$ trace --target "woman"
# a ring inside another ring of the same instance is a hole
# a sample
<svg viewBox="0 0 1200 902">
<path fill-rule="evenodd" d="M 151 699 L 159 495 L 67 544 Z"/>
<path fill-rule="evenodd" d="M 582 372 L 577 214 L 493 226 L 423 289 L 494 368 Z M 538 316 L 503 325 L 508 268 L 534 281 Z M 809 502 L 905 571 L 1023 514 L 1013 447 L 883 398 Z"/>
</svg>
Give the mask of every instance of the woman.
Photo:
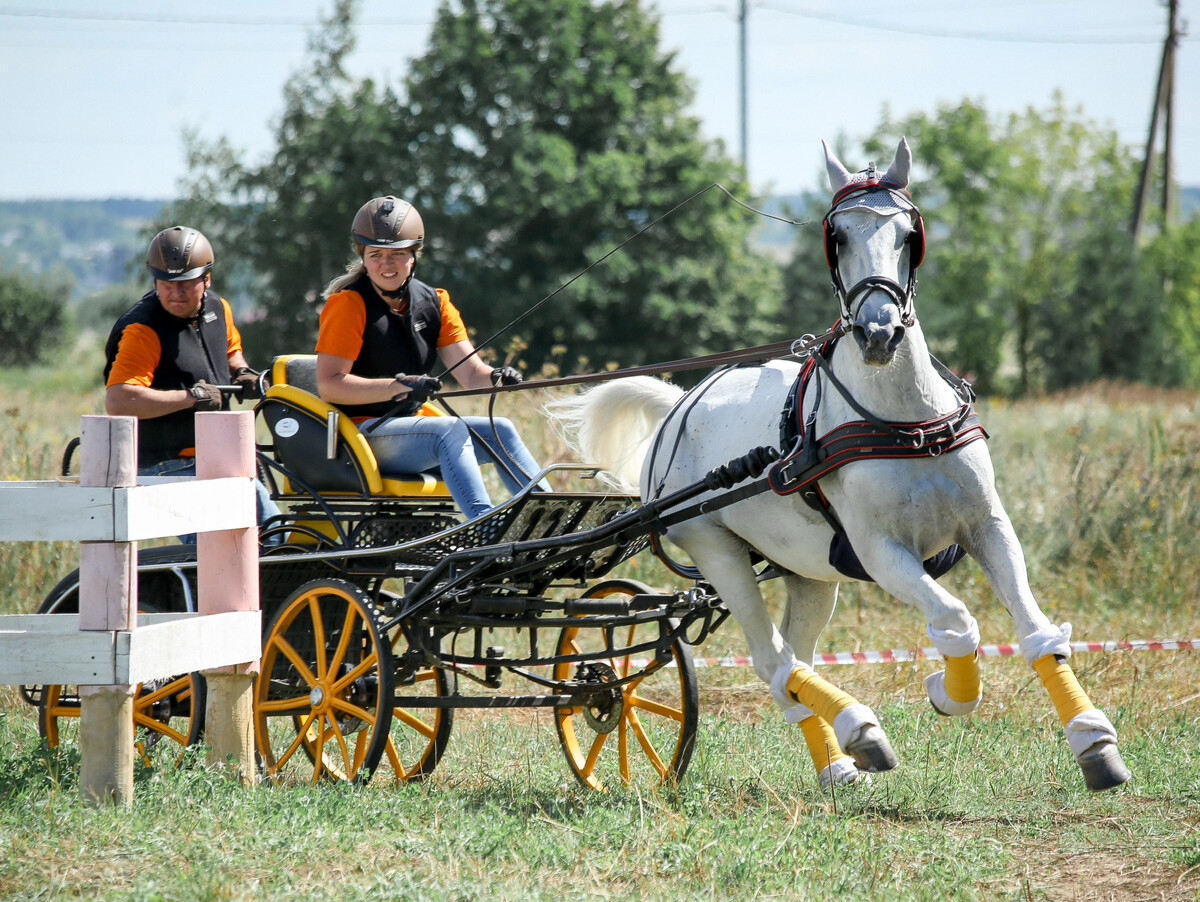
<svg viewBox="0 0 1200 902">
<path fill-rule="evenodd" d="M 406 201 L 387 195 L 363 204 L 354 219 L 351 232 L 357 257 L 325 290 L 317 346 L 317 380 L 320 396 L 360 423 L 384 475 L 420 473 L 438 468 L 456 504 L 471 519 L 492 509 L 479 464 L 498 461 L 501 478 L 512 493 L 528 483 L 540 469 L 507 419 L 445 417 L 423 402 L 442 385 L 429 374 L 439 359 L 466 389 L 520 383 L 521 375 L 511 367 L 492 368 L 479 359 L 446 289 L 434 288 L 412 277 L 425 238 L 420 214 Z M 471 429 L 485 446 L 472 439 Z"/>
</svg>

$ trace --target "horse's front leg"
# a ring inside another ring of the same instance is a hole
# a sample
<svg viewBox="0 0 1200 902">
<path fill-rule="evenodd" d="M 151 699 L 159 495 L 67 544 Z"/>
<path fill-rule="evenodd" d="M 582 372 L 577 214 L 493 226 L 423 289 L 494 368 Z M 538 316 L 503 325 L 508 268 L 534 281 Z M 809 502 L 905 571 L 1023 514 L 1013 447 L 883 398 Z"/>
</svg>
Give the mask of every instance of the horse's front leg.
<svg viewBox="0 0 1200 902">
<path fill-rule="evenodd" d="M 1029 585 L 1023 552 L 1006 513 L 997 505 L 998 511 L 975 529 L 967 549 L 980 564 L 993 589 L 1013 618 L 1020 649 L 1027 662 L 1036 672 L 1050 695 L 1070 747 L 1084 775 L 1088 788 L 1097 791 L 1113 788 L 1127 781 L 1130 775 L 1117 748 L 1117 734 L 1106 715 L 1092 704 L 1067 662 L 1071 654 L 1071 623 L 1054 626 L 1038 606 Z"/>
<path fill-rule="evenodd" d="M 977 622 L 962 602 L 947 591 L 925 572 L 921 559 L 891 538 L 878 537 L 871 541 L 856 537 L 855 548 L 864 567 L 882 588 L 900 600 L 919 608 L 926 617 L 928 635 L 946 663 L 946 668 L 927 677 L 925 683 L 930 703 L 940 715 L 960 716 L 972 713 L 982 700 L 982 688 L 978 660 L 980 634 Z"/>
</svg>

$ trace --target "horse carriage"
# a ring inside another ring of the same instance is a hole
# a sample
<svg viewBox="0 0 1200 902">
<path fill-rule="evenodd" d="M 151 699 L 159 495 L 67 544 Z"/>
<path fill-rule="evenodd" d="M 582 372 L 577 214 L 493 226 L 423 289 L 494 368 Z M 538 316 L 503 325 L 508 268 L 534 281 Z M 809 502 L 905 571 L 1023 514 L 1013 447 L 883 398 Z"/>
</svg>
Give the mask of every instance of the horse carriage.
<svg viewBox="0 0 1200 902">
<path fill-rule="evenodd" d="M 585 785 L 678 780 L 688 767 L 697 728 L 697 684 L 690 650 L 732 614 L 744 634 L 757 672 L 787 721 L 799 725 L 823 787 L 894 768 L 899 761 L 875 712 L 815 673 L 812 666 L 821 632 L 833 614 L 840 582 L 867 579 L 921 612 L 946 668 L 925 678 L 930 702 L 940 715 L 973 713 L 982 699 L 978 624 L 963 604 L 935 580 L 965 552 L 977 561 L 1012 618 L 1020 652 L 1046 688 L 1089 790 L 1108 790 L 1129 780 L 1112 724 L 1090 701 L 1069 667 L 1071 624 L 1052 624 L 1032 594 L 1019 541 L 1001 503 L 970 388 L 930 355 L 914 308 L 916 273 L 926 246 L 922 219 L 907 190 L 912 155 L 903 139 L 888 170 L 851 173 L 825 148 L 834 201 L 823 222 L 825 249 L 841 317 L 825 336 L 696 360 L 717 368 L 689 392 L 643 375 L 612 381 L 549 405 L 586 464 L 552 468 L 583 478 L 603 469 L 622 489 L 542 493 L 529 487 L 484 517 L 461 524 L 443 487 L 428 477 L 400 480 L 382 478 L 363 435 L 316 395 L 312 358 L 281 358 L 259 408 L 274 438 L 259 454 L 273 492 L 290 510 L 264 529 L 259 577 L 266 630 L 253 710 L 257 747 L 267 776 L 366 780 L 382 770 L 401 782 L 427 776 L 443 754 L 457 707 L 550 707 L 569 766 Z M 136 714 L 148 748 L 164 736 L 185 747 L 201 735 L 203 679 L 187 675 L 140 691 Z M 139 558 L 139 597 L 165 611 L 194 610 L 194 548 L 148 549 Z M 687 552 L 695 565 L 667 564 L 691 586 L 665 594 L 608 573 L 664 535 Z M 51 742 L 80 708 L 69 688 L 50 686 L 26 691 Z M 780 626 L 768 615 L 759 584 L 780 577 L 787 594 Z M 77 602 L 75 573 L 49 593 L 43 611 L 69 611 Z M 535 686 L 540 694 L 505 694 L 513 681 Z"/>
<path fill-rule="evenodd" d="M 759 473 L 738 460 L 671 498 L 645 506 L 633 495 L 606 490 L 594 480 L 595 468 L 576 464 L 551 465 L 531 486 L 483 517 L 463 523 L 443 483 L 428 475 L 394 479 L 382 476 L 359 428 L 315 395 L 315 357 L 297 355 L 277 359 L 257 410 L 273 436 L 257 449 L 260 473 L 284 512 L 260 526 L 260 600 L 264 624 L 262 660 L 253 703 L 257 751 L 265 777 L 277 780 L 417 780 L 430 774 L 445 751 L 457 708 L 550 708 L 568 764 L 581 782 L 598 790 L 614 781 L 674 781 L 682 777 L 692 754 L 698 719 L 698 689 L 690 648 L 710 635 L 728 615 L 718 597 L 702 582 L 664 594 L 630 579 L 605 578 L 615 567 L 647 547 L 654 523 L 671 509 L 723 482 Z M 134 702 L 139 755 L 147 762 L 179 755 L 203 736 L 205 681 L 201 674 L 188 674 L 139 688 Z M 196 611 L 196 546 L 168 545 L 139 551 L 138 594 L 142 611 L 167 613 Z M 38 708 L 39 730 L 52 746 L 74 728 L 81 709 L 76 687 L 51 685 L 24 689 L 25 699 Z M 78 570 L 61 580 L 45 598 L 39 613 L 78 611 Z M 535 485 L 548 476 L 579 488 L 543 493 Z"/>
</svg>

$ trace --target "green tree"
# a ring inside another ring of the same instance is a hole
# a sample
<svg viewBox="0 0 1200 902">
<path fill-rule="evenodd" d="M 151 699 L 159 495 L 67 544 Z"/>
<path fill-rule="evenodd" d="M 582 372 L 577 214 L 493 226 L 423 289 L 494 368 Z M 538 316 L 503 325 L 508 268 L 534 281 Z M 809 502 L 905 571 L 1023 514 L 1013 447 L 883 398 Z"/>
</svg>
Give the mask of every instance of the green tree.
<svg viewBox="0 0 1200 902">
<path fill-rule="evenodd" d="M 1162 322 L 1164 352 L 1146 362 L 1150 368 L 1159 372 L 1163 383 L 1176 383 L 1191 387 L 1200 386 L 1200 218 L 1194 218 L 1187 222 L 1162 232 L 1151 242 L 1142 255 L 1142 274 L 1144 281 L 1162 288 L 1164 313 Z"/>
<path fill-rule="evenodd" d="M 59 278 L 36 278 L 21 271 L 0 267 L 0 366 L 13 367 L 30 365 L 46 359 L 64 343 L 67 333 L 67 323 L 64 312 L 71 289 L 69 281 Z"/>
<path fill-rule="evenodd" d="M 754 215 L 711 186 L 718 182 L 739 198 L 749 194 L 742 172 L 684 111 L 692 88 L 658 47 L 657 23 L 635 2 L 572 0 L 465 0 L 440 7 L 426 54 L 414 62 L 400 95 L 386 87 L 347 79 L 341 64 L 353 41 L 354 3 L 341 1 L 312 43 L 313 62 L 288 85 L 275 156 L 259 168 L 245 167 L 227 142 L 193 147 L 194 182 L 180 216 L 213 228 L 218 255 L 251 266 L 255 293 L 278 350 L 312 343 L 321 288 L 349 259 L 348 227 L 358 206 L 374 195 L 395 194 L 415 202 L 427 226 L 426 252 L 418 266 L 419 278 L 448 288 L 480 341 L 499 333 L 494 351 L 521 345 L 531 367 L 556 358 L 566 366 L 640 363 L 721 350 L 759 341 L 776 327 L 780 285 L 775 267 L 749 247 Z M 533 311 L 535 305 L 642 228 L 652 227 Z M 513 331 L 504 327 L 528 314 Z"/>
</svg>

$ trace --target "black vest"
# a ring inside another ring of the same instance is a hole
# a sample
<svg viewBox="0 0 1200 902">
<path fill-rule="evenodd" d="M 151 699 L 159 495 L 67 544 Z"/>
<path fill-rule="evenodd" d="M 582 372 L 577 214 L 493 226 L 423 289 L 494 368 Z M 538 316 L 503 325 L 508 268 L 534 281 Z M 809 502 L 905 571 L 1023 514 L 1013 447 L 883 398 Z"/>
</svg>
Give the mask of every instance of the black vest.
<svg viewBox="0 0 1200 902">
<path fill-rule="evenodd" d="M 408 308 L 404 314 L 397 314 L 378 293 L 365 273 L 345 289 L 361 296 L 366 313 L 362 347 L 350 370 L 353 374 L 367 378 L 391 378 L 400 373 L 411 375 L 426 375 L 432 370 L 437 360 L 437 345 L 441 327 L 440 301 L 434 288 L 413 278 L 408 285 Z M 387 401 L 362 404 L 337 404 L 346 415 L 353 417 L 378 417 L 395 409 L 396 402 Z M 419 408 L 420 404 L 410 403 L 395 411 L 394 416 L 413 416 Z"/>
<path fill-rule="evenodd" d="M 212 290 L 205 293 L 199 315 L 191 321 L 178 318 L 163 309 L 156 291 L 151 290 L 117 320 L 106 343 L 105 384 L 115 361 L 120 339 L 126 326 L 136 323 L 147 326 L 157 334 L 161 347 L 161 357 L 153 375 L 152 388 L 160 390 L 188 389 L 200 379 L 215 384 L 230 384 L 231 376 L 228 361 L 229 330 L 220 298 Z M 138 466 L 143 467 L 178 456 L 181 451 L 195 446 L 194 411 L 187 409 L 159 417 L 139 419 Z M 225 397 L 221 409 L 228 409 L 229 403 Z"/>
</svg>

